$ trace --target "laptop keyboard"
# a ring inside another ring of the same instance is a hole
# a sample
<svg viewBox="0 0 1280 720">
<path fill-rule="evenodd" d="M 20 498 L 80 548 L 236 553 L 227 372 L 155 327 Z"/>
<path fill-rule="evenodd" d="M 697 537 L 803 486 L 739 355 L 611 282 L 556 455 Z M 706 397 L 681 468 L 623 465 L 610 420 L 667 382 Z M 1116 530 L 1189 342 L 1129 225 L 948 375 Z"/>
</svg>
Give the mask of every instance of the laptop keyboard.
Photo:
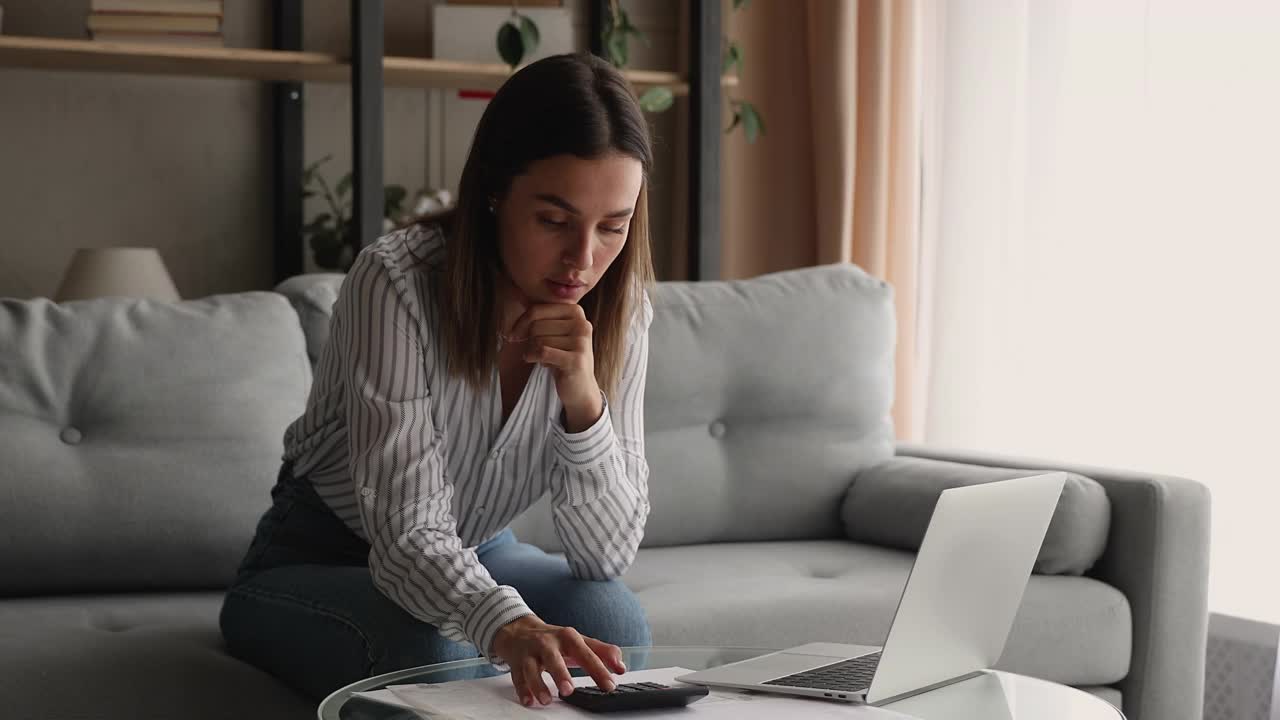
<svg viewBox="0 0 1280 720">
<path fill-rule="evenodd" d="M 880 651 L 865 655 L 768 681 L 762 684 L 771 685 L 853 692 L 858 692 L 868 689 L 881 657 Z"/>
</svg>

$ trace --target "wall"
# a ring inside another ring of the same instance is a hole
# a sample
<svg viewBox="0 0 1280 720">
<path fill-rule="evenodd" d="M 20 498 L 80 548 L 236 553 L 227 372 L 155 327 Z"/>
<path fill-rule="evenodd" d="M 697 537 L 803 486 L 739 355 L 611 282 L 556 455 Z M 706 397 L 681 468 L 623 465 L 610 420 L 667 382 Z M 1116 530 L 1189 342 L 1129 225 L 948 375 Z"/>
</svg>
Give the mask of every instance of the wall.
<svg viewBox="0 0 1280 720">
<path fill-rule="evenodd" d="M 187 297 L 271 287 L 270 110 L 268 86 L 252 81 L 0 69 L 0 296 L 27 297 L 52 295 L 74 248 L 146 244 L 159 248 L 181 293 Z M 426 92 L 412 89 L 388 89 L 385 96 L 384 179 L 415 191 L 426 183 Z M 336 180 L 350 165 L 350 94 L 344 85 L 309 84 L 305 88 L 305 158 L 310 161 L 332 152 L 328 177 Z M 659 158 L 653 182 L 654 241 L 660 276 L 670 276 L 673 219 L 671 196 L 684 164 L 675 162 L 675 112 L 653 117 Z M 5 0 L 4 34 L 81 38 L 89 0 Z M 675 69 L 679 30 L 678 0 L 623 2 L 652 44 L 633 43 L 633 67 Z M 430 0 L 386 0 L 385 46 L 387 54 L 424 56 L 429 53 L 431 6 Z M 307 0 L 304 10 L 304 50 L 346 54 L 349 4 L 346 0 Z M 224 33 L 228 47 L 266 47 L 269 41 L 269 4 L 252 0 L 225 0 Z M 586 44 L 586 0 L 570 0 L 583 48 Z"/>
</svg>

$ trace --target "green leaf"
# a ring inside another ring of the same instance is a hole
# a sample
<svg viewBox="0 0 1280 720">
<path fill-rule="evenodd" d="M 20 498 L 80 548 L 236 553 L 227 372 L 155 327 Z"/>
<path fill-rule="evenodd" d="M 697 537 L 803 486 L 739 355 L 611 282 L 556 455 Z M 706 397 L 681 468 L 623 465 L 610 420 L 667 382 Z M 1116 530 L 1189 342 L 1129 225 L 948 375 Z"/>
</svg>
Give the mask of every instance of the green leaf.
<svg viewBox="0 0 1280 720">
<path fill-rule="evenodd" d="M 727 73 L 732 70 L 740 74 L 742 66 L 742 53 L 740 48 L 736 43 L 730 42 L 726 50 L 724 59 L 723 72 Z"/>
<path fill-rule="evenodd" d="M 740 103 L 738 111 L 742 118 L 742 124 L 746 139 L 749 144 L 753 144 L 759 136 L 765 133 L 765 129 L 763 121 L 755 106 L 748 102 L 744 101 Z"/>
<path fill-rule="evenodd" d="M 540 32 L 535 22 L 527 16 L 519 15 L 519 30 L 523 45 L 523 50 L 525 55 L 531 55 L 536 52 L 540 41 Z"/>
<path fill-rule="evenodd" d="M 315 191 L 304 190 L 302 196 L 304 200 L 312 197 L 317 195 L 319 193 L 313 192 Z"/>
<path fill-rule="evenodd" d="M 496 42 L 498 52 L 502 60 L 513 69 L 518 66 L 525 53 L 524 42 L 519 29 L 510 22 L 504 22 L 498 32 Z"/>
<path fill-rule="evenodd" d="M 616 22 L 617 26 L 625 32 L 635 31 L 636 27 L 630 21 L 629 15 L 625 9 L 619 7 L 619 13 Z"/>
<path fill-rule="evenodd" d="M 314 175 L 321 166 L 331 160 L 333 154 L 326 154 L 326 155 L 305 168 L 303 173 L 304 181 L 309 181 L 312 175 Z"/>
<path fill-rule="evenodd" d="M 639 103 L 642 109 L 648 112 L 661 112 L 670 108 L 673 103 L 673 93 L 669 88 L 663 87 L 652 87 L 644 92 L 639 99 Z"/>
<path fill-rule="evenodd" d="M 733 0 L 732 7 L 733 10 L 738 10 L 747 6 L 750 2 L 750 0 Z"/>
<path fill-rule="evenodd" d="M 332 216 L 328 213 L 321 213 L 314 218 L 303 227 L 304 232 L 311 233 L 315 233 L 324 229 Z"/>
<path fill-rule="evenodd" d="M 340 198 L 345 196 L 351 189 L 353 182 L 353 176 L 351 172 L 348 172 L 340 179 L 334 189 L 335 194 Z"/>
<path fill-rule="evenodd" d="M 619 68 L 625 66 L 628 61 L 628 49 L 626 33 L 614 30 L 609 36 L 606 43 L 606 49 L 611 63 Z"/>
<path fill-rule="evenodd" d="M 727 134 L 731 133 L 741 122 L 741 115 L 735 108 L 730 124 L 726 127 L 725 132 Z"/>
<path fill-rule="evenodd" d="M 634 36 L 647 46 L 651 45 L 647 35 L 631 22 L 628 15 L 625 10 L 621 10 L 618 28 L 624 36 Z"/>
</svg>

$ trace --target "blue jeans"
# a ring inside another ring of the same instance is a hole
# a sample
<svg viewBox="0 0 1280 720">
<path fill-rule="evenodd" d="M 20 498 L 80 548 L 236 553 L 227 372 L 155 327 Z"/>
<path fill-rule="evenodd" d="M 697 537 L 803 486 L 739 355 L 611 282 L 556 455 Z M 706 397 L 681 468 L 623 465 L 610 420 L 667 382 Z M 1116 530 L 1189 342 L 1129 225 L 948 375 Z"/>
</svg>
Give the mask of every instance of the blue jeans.
<svg viewBox="0 0 1280 720">
<path fill-rule="evenodd" d="M 410 615 L 375 588 L 368 567 L 369 546 L 334 515 L 305 478 L 296 480 L 286 462 L 272 491 L 273 505 L 259 521 L 253 541 L 224 600 L 220 620 L 223 637 L 232 655 L 268 672 L 306 696 L 318 700 L 342 686 L 369 676 L 415 666 L 479 656 L 475 646 L 444 639 L 435 627 Z M 634 595 L 620 580 L 595 581 L 574 579 L 565 560 L 518 541 L 508 529 L 476 548 L 480 561 L 498 583 L 515 587 L 532 610 L 545 622 L 573 627 L 583 634 L 621 646 L 649 646 L 649 626 Z"/>
</svg>

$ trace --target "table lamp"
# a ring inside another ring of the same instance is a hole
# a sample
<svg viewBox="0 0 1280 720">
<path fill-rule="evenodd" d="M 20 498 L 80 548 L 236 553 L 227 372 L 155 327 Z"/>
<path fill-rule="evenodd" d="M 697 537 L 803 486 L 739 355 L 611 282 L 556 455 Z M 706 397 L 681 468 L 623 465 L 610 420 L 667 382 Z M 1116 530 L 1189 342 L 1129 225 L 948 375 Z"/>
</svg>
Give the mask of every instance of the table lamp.
<svg viewBox="0 0 1280 720">
<path fill-rule="evenodd" d="M 167 301 L 178 301 L 180 297 L 156 248 L 122 247 L 107 248 L 83 248 L 76 251 L 54 298 L 58 302 L 111 296 L 145 298 Z"/>
</svg>

